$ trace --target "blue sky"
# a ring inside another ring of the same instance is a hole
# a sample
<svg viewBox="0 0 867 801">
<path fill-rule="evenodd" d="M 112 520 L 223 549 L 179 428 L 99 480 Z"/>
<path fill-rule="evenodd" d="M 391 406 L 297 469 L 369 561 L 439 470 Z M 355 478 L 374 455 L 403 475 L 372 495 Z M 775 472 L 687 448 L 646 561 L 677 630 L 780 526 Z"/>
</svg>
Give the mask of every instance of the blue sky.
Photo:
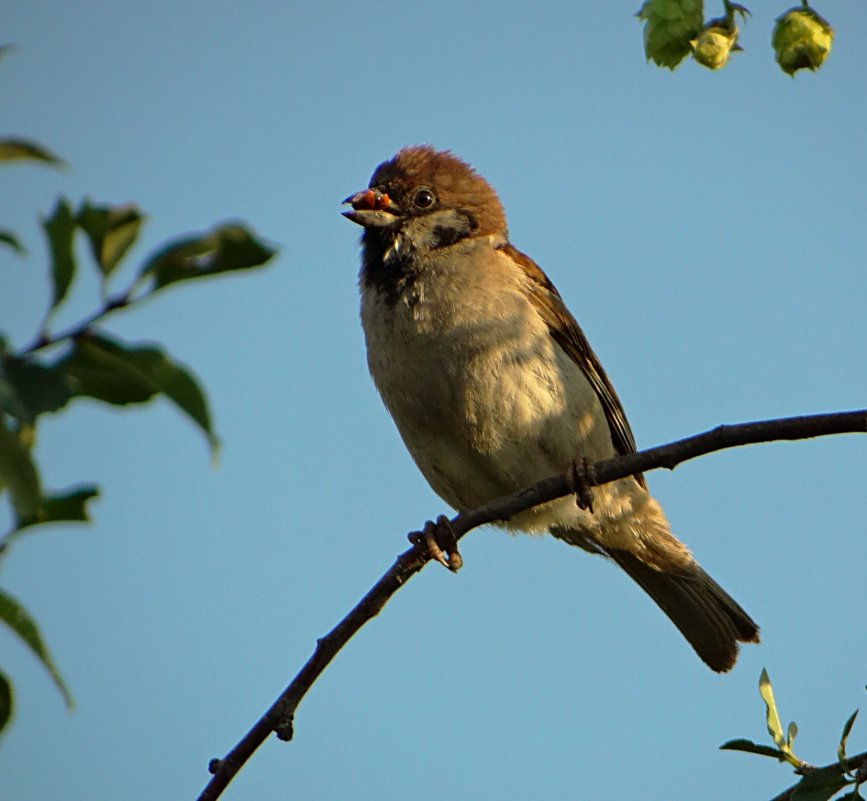
<svg viewBox="0 0 867 801">
<path fill-rule="evenodd" d="M 206 762 L 231 747 L 294 675 L 321 636 L 358 600 L 405 546 L 405 533 L 445 510 L 409 459 L 367 376 L 357 310 L 357 228 L 339 216 L 340 200 L 365 185 L 375 165 L 405 144 L 429 142 L 464 156 L 499 189 L 514 241 L 549 272 L 616 383 L 641 447 L 659 444 L 727 422 L 864 407 L 867 396 L 867 180 L 863 3 L 825 1 L 818 7 L 838 29 L 833 54 L 821 72 L 787 78 L 772 61 L 769 29 L 786 4 L 754 3 L 740 53 L 717 75 L 688 62 L 673 74 L 645 65 L 633 4 L 171 2 L 62 4 L 31 0 L 6 4 L 3 37 L 18 46 L 0 65 L 4 134 L 27 135 L 50 146 L 72 165 L 64 172 L 29 166 L 5 167 L 0 219 L 23 236 L 32 254 L 25 262 L 3 253 L 2 327 L 21 346 L 37 327 L 49 290 L 36 213 L 49 211 L 56 195 L 140 204 L 150 217 L 128 271 L 166 238 L 241 217 L 282 250 L 270 270 L 177 288 L 110 323 L 109 330 L 128 340 L 160 340 L 206 384 L 223 447 L 220 466 L 212 470 L 204 438 L 164 403 L 124 413 L 83 402 L 42 425 L 37 451 L 48 487 L 95 480 L 103 489 L 90 527 L 48 529 L 21 541 L 3 564 L 2 584 L 32 611 L 78 701 L 70 715 L 41 669 L 15 640 L 0 631 L 0 656 L 18 691 L 17 720 L 0 744 L 1 794 L 12 801 L 194 798 L 207 781 Z M 730 737 L 766 738 L 757 682 L 762 666 L 769 670 L 783 715 L 801 726 L 795 752 L 814 763 L 831 762 L 842 722 L 865 698 L 867 643 L 863 635 L 865 439 L 852 436 L 732 450 L 648 476 L 676 531 L 762 626 L 763 645 L 747 648 L 733 673 L 717 677 L 703 666 L 663 615 L 615 568 L 550 538 L 512 537 L 490 528 L 473 532 L 461 544 L 466 567 L 456 576 L 430 565 L 342 652 L 298 710 L 294 742 L 268 741 L 228 789 L 227 799 L 499 798 L 770 798 L 792 778 L 771 760 L 715 750 Z M 96 304 L 95 281 L 84 277 L 59 320 L 78 321 Z M 850 748 L 867 748 L 865 726 L 856 724 Z"/>
</svg>

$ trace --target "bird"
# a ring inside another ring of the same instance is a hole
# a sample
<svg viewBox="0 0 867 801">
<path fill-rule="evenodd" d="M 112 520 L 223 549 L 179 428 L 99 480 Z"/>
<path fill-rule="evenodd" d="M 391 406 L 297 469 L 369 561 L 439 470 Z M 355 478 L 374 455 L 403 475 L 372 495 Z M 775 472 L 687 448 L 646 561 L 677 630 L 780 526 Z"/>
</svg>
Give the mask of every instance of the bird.
<svg viewBox="0 0 867 801">
<path fill-rule="evenodd" d="M 611 381 L 555 286 L 538 265 L 510 242 L 505 212 L 495 190 L 475 169 L 450 151 L 421 145 L 405 147 L 375 168 L 367 188 L 346 197 L 344 216 L 361 227 L 360 312 L 370 375 L 413 460 L 434 491 L 455 510 L 465 511 L 522 489 L 545 477 L 637 450 L 633 434 Z M 592 487 L 584 504 L 571 495 L 529 509 L 497 524 L 513 532 L 544 533 L 615 562 L 658 604 L 701 658 L 713 671 L 726 672 L 735 665 L 741 642 L 759 642 L 759 627 L 737 602 L 701 568 L 686 545 L 673 535 L 663 510 L 649 492 L 643 474 Z M 456 547 L 433 555 L 455 568 L 461 560 Z"/>
</svg>

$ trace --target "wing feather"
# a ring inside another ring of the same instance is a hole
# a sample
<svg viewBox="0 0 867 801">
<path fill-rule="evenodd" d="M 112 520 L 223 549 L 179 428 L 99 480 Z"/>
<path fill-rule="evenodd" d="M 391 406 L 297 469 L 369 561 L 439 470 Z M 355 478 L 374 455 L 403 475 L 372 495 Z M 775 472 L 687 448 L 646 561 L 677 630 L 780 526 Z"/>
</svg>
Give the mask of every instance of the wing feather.
<svg viewBox="0 0 867 801">
<path fill-rule="evenodd" d="M 614 446 L 618 454 L 634 453 L 636 449 L 634 436 L 616 391 L 579 325 L 567 308 L 555 286 L 536 263 L 524 253 L 507 243 L 500 249 L 518 265 L 530 280 L 530 299 L 546 323 L 553 338 L 584 372 L 595 391 L 605 413 Z M 634 476 L 642 486 L 646 487 L 642 473 Z"/>
</svg>

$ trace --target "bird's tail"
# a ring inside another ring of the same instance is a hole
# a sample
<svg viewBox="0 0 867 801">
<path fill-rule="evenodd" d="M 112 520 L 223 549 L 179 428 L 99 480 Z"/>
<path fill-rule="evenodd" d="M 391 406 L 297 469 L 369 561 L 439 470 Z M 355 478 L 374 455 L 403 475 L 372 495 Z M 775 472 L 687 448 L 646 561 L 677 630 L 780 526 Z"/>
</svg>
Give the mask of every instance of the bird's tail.
<svg viewBox="0 0 867 801">
<path fill-rule="evenodd" d="M 640 585 L 674 623 L 704 662 L 716 672 L 725 672 L 732 668 L 737 658 L 740 642 L 759 642 L 759 627 L 737 602 L 709 575 L 694 561 L 682 569 L 671 571 L 659 570 L 646 564 L 626 550 L 604 548 L 603 552 Z"/>
<path fill-rule="evenodd" d="M 738 603 L 701 568 L 685 545 L 673 535 L 661 507 L 638 482 L 629 479 L 615 484 L 597 488 L 594 503 L 598 501 L 599 511 L 580 526 L 556 526 L 549 529 L 556 538 L 611 559 L 639 584 L 674 623 L 704 662 L 715 671 L 723 672 L 733 668 L 739 651 L 739 642 L 759 642 L 759 628 Z"/>
</svg>

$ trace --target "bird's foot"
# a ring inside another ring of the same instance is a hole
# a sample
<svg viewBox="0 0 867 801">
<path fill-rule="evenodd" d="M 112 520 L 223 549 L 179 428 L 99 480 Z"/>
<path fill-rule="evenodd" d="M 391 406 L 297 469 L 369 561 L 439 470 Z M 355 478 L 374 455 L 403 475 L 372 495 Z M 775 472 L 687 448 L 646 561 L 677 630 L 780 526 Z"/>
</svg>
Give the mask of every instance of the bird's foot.
<svg viewBox="0 0 867 801">
<path fill-rule="evenodd" d="M 411 532 L 407 537 L 415 546 L 424 546 L 432 558 L 453 572 L 457 572 L 463 566 L 463 561 L 457 546 L 457 538 L 448 517 L 440 515 L 435 522 L 427 521 L 422 531 Z"/>
<path fill-rule="evenodd" d="M 582 457 L 580 461 L 573 461 L 567 473 L 571 491 L 575 494 L 576 502 L 579 508 L 592 512 L 593 487 L 597 485 L 595 467 L 593 463 Z"/>
</svg>

